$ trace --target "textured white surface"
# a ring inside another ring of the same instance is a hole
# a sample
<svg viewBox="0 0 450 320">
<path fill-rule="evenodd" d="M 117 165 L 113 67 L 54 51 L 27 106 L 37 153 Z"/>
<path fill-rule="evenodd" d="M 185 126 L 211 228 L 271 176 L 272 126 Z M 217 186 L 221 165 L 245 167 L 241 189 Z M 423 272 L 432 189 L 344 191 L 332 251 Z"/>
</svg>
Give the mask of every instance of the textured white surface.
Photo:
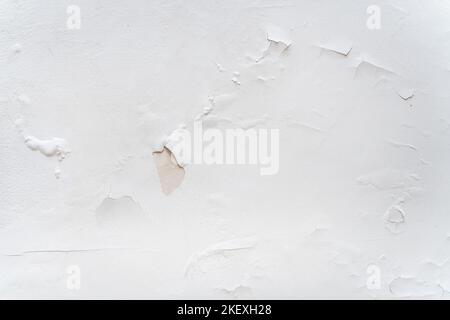
<svg viewBox="0 0 450 320">
<path fill-rule="evenodd" d="M 417 297 L 448 298 L 450 289 L 450 187 L 450 1 L 391 0 L 387 1 L 217 1 L 78 0 L 74 2 L 1 0 L 0 21 L 0 298 L 412 298 Z M 187 165 L 183 183 L 170 195 L 163 194 L 151 152 L 160 150 L 166 138 L 181 125 L 190 124 L 201 113 L 206 125 L 213 128 L 276 128 L 280 130 L 280 169 L 278 175 L 260 176 L 258 166 Z M 366 26 L 370 4 L 380 7 L 381 29 L 371 30 Z M 68 29 L 68 5 L 80 6 L 81 29 Z M 72 268 L 81 272 L 79 289 L 67 285 Z M 374 271 L 379 271 L 380 289 L 367 284 Z"/>
</svg>

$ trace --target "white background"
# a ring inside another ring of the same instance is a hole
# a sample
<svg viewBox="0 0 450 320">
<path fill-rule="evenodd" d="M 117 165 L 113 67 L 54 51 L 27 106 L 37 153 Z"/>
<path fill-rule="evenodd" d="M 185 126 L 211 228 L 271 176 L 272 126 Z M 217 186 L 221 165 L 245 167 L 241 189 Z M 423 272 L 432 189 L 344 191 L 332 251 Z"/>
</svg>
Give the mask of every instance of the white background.
<svg viewBox="0 0 450 320">
<path fill-rule="evenodd" d="M 22 1 L 2 0 L 0 6 L 0 298 L 264 298 L 287 299 L 314 298 L 449 298 L 450 283 L 449 183 L 450 175 L 450 2 L 441 0 L 339 1 L 280 1 L 256 0 L 240 1 L 132 0 Z M 163 194 L 152 154 L 156 146 L 181 125 L 191 123 L 212 99 L 216 102 L 205 122 L 216 128 L 275 128 L 280 130 L 279 174 L 261 177 L 258 166 L 187 165 L 183 183 L 170 195 Z M 23 139 L 28 136 L 65 139 L 70 154 L 62 161 L 30 149 Z M 293 41 L 287 49 L 271 46 L 266 33 L 275 26 Z M 67 24 L 69 4 L 80 7 L 80 29 L 69 29 Z M 369 5 L 380 8 L 380 29 L 368 29 Z M 77 287 L 70 286 L 70 265 L 80 272 Z M 372 271 L 377 270 L 379 289 L 371 287 Z M 404 92 L 414 93 L 405 101 Z M 347 56 L 339 52 L 351 48 Z"/>
</svg>

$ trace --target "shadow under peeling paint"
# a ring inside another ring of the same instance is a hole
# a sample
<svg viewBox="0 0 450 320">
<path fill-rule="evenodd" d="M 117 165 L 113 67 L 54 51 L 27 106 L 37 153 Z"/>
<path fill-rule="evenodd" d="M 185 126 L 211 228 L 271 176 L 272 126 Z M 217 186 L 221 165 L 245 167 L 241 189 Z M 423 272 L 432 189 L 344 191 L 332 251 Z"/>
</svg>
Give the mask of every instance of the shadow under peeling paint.
<svg viewBox="0 0 450 320">
<path fill-rule="evenodd" d="M 184 168 L 179 165 L 170 150 L 164 147 L 164 149 L 160 152 L 153 152 L 153 158 L 157 169 L 160 182 L 163 193 L 167 195 L 171 194 L 174 190 L 180 186 L 184 178 L 185 174 Z"/>
</svg>

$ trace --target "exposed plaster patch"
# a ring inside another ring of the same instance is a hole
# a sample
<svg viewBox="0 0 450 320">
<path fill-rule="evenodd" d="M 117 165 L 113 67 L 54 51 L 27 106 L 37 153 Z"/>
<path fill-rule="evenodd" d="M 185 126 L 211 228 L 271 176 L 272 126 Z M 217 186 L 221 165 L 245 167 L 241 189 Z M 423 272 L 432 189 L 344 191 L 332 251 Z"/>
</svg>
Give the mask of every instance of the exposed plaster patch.
<svg viewBox="0 0 450 320">
<path fill-rule="evenodd" d="M 180 186 L 183 180 L 185 175 L 185 171 L 183 167 L 178 164 L 176 159 L 172 153 L 168 148 L 164 147 L 162 152 L 153 152 L 153 156 L 160 182 L 163 193 L 167 195 L 171 194 L 174 190 Z"/>
</svg>

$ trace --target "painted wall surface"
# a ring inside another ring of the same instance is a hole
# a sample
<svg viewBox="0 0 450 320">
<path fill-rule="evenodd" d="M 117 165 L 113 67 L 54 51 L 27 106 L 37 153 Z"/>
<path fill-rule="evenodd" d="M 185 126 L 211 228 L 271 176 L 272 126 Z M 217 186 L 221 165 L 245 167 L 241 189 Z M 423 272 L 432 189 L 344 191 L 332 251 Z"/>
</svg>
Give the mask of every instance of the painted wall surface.
<svg viewBox="0 0 450 320">
<path fill-rule="evenodd" d="M 450 2 L 442 0 L 337 1 L 327 0 L 188 0 L 107 0 L 44 1 L 0 0 L 0 298 L 149 298 L 167 299 L 204 298 L 211 299 L 392 298 L 450 298 Z M 280 162 L 276 171 L 263 175 L 260 156 L 256 163 L 232 164 L 182 163 L 174 145 L 174 133 L 182 131 L 194 134 L 198 123 L 211 132 L 242 129 L 246 132 L 279 132 L 278 150 L 267 145 Z"/>
</svg>

